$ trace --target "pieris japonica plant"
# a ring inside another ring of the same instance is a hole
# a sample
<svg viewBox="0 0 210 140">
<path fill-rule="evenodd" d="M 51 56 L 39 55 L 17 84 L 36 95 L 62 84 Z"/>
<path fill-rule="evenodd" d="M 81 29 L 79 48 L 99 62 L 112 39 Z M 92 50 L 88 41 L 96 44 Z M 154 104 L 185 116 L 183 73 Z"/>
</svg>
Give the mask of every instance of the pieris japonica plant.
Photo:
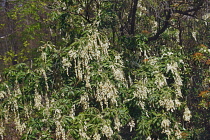
<svg viewBox="0 0 210 140">
<path fill-rule="evenodd" d="M 101 16 L 104 16 L 107 5 L 99 3 L 102 8 L 97 9 L 97 4 L 90 5 L 96 8 L 91 10 L 87 2 L 61 0 L 56 2 L 54 9 L 56 14 L 53 18 L 57 21 L 61 39 L 59 43 L 55 44 L 47 42 L 38 49 L 39 56 L 35 59 L 33 65 L 29 67 L 26 63 L 21 63 L 6 69 L 1 76 L 2 80 L 0 84 L 0 138 L 5 140 L 8 135 L 13 135 L 19 139 L 50 139 L 65 140 L 74 139 L 87 140 L 92 140 L 143 139 L 186 139 L 186 124 L 190 122 L 192 116 L 190 108 L 185 100 L 186 93 L 183 94 L 184 78 L 186 69 L 183 54 L 181 49 L 163 46 L 159 46 L 159 52 L 154 52 L 151 46 L 145 44 L 147 37 L 141 34 L 132 38 L 126 37 L 113 40 L 109 38 L 115 34 L 109 33 L 103 26 Z M 93 15 L 84 16 L 84 12 L 85 8 L 89 8 Z M 138 3 L 139 7 L 143 9 L 147 8 Z M 145 13 L 141 12 L 140 16 Z"/>
<path fill-rule="evenodd" d="M 138 139 L 154 138 L 177 139 L 182 138 L 181 134 L 184 126 L 180 123 L 184 121 L 190 121 L 191 115 L 189 108 L 184 101 L 182 90 L 181 68 L 183 68 L 183 61 L 172 52 L 167 53 L 163 51 L 160 57 L 151 56 L 139 63 L 139 68 L 132 68 L 129 72 L 124 70 L 126 66 L 121 54 L 110 48 L 110 43 L 107 37 L 94 28 L 90 28 L 86 34 L 67 47 L 60 48 L 48 43 L 40 47 L 40 57 L 37 59 L 33 68 L 29 68 L 26 64 L 19 64 L 5 71 L 2 76 L 1 89 L 1 138 L 9 134 L 8 125 L 14 125 L 14 132 L 24 139 L 68 139 L 72 138 L 77 139 L 118 139 L 129 138 L 125 133 L 136 134 L 131 137 Z"/>
</svg>

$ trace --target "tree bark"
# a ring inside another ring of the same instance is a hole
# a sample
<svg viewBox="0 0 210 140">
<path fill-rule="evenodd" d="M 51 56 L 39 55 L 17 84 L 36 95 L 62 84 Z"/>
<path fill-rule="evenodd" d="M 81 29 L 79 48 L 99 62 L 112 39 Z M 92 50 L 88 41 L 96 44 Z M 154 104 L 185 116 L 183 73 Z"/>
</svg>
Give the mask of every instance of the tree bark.
<svg viewBox="0 0 210 140">
<path fill-rule="evenodd" d="M 138 2 L 138 0 L 133 0 L 133 5 L 131 15 L 130 29 L 130 34 L 133 35 L 135 34 L 135 28 L 136 14 Z"/>
</svg>

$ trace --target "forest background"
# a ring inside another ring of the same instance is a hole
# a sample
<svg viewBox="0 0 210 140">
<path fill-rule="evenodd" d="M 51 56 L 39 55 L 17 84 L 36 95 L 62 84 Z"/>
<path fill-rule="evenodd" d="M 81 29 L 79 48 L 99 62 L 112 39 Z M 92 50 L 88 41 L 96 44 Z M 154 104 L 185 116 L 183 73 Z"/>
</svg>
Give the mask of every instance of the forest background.
<svg viewBox="0 0 210 140">
<path fill-rule="evenodd" d="M 93 140 L 108 139 L 143 140 L 162 139 L 193 139 L 204 140 L 210 139 L 210 45 L 210 13 L 209 0 L 80 0 L 1 0 L 0 19 L 0 97 L 0 139 L 56 139 L 60 140 L 71 139 L 89 139 Z"/>
</svg>

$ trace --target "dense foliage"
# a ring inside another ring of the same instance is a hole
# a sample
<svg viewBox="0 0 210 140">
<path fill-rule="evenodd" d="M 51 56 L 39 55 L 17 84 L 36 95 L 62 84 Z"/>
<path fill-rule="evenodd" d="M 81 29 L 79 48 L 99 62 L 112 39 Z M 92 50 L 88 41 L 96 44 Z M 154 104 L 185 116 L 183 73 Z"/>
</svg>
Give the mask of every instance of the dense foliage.
<svg viewBox="0 0 210 140">
<path fill-rule="evenodd" d="M 6 65 L 1 75 L 0 92 L 0 139 L 82 139 L 91 139 L 95 140 L 106 139 L 134 139 L 138 140 L 165 139 L 209 139 L 210 121 L 209 107 L 210 103 L 210 74 L 209 70 L 210 62 L 210 44 L 209 39 L 210 35 L 209 24 L 208 1 L 203 0 L 183 1 L 120 0 L 53 0 L 37 1 L 31 0 L 23 1 L 19 0 L 14 2 L 14 7 L 8 12 L 8 16 L 16 22 L 16 31 L 14 36 L 19 37 L 20 48 L 7 52 L 3 58 Z"/>
</svg>

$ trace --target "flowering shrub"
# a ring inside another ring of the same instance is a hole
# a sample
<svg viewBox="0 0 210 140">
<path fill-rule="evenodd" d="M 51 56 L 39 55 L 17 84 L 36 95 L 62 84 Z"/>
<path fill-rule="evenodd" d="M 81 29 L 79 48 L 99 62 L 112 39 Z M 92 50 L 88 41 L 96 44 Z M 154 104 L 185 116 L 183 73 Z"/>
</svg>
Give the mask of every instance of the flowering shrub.
<svg viewBox="0 0 210 140">
<path fill-rule="evenodd" d="M 125 137 L 124 131 L 129 131 L 126 133 L 136 133 L 136 138 L 145 138 L 149 137 L 153 138 L 157 137 L 164 138 L 182 138 L 181 134 L 182 128 L 181 124 L 182 118 L 177 118 L 177 114 L 179 115 L 183 114 L 183 119 L 190 122 L 191 114 L 189 109 L 183 101 L 182 86 L 182 81 L 180 69 L 183 65 L 181 59 L 177 57 L 173 52 L 164 54 L 160 57 L 149 57 L 147 63 L 140 61 L 138 68 L 133 68 L 130 74 L 124 71 L 125 65 L 121 54 L 110 49 L 108 39 L 96 30 L 91 29 L 84 36 L 76 41 L 68 47 L 60 49 L 53 45 L 48 43 L 40 47 L 40 55 L 33 69 L 29 68 L 26 64 L 18 64 L 13 68 L 7 69 L 2 76 L 4 81 L 1 85 L 1 131 L 2 138 L 9 134 L 7 124 L 14 124 L 15 131 L 21 137 L 25 139 L 29 139 L 33 138 L 40 139 L 50 138 L 54 139 L 67 139 L 71 138 L 80 139 L 99 139 L 103 138 L 110 139 L 119 139 Z M 125 75 L 135 78 L 130 79 L 130 86 Z"/>
<path fill-rule="evenodd" d="M 5 70 L 1 76 L 2 80 L 0 84 L 0 135 L 1 139 L 7 139 L 11 132 L 15 134 L 10 137 L 20 139 L 55 139 L 59 140 L 72 139 L 91 139 L 95 140 L 106 139 L 114 140 L 117 139 L 145 139 L 149 140 L 154 139 L 188 139 L 194 136 L 192 129 L 189 125 L 196 119 L 190 101 L 191 80 L 189 75 L 193 73 L 194 66 L 205 67 L 209 67 L 208 62 L 209 49 L 202 44 L 199 49 L 195 50 L 190 54 L 185 53 L 182 47 L 175 43 L 169 43 L 164 46 L 160 42 L 167 42 L 169 38 L 174 38 L 174 30 L 169 28 L 163 35 L 162 40 L 153 44 L 148 43 L 148 38 L 158 27 L 157 23 L 146 16 L 145 7 L 142 0 L 137 4 L 138 18 L 142 17 L 151 23 L 147 30 L 137 29 L 138 35 L 130 34 L 122 35 L 127 30 L 119 28 L 114 34 L 109 31 L 117 30 L 119 25 L 117 25 L 120 21 L 129 20 L 124 17 L 118 19 L 113 7 L 119 10 L 129 11 L 119 1 L 119 5 L 115 5 L 111 2 L 87 3 L 88 2 L 61 0 L 63 1 L 55 1 L 51 7 L 53 10 L 51 19 L 56 25 L 54 27 L 59 41 L 57 43 L 45 42 L 38 50 L 38 55 L 31 66 L 24 63 L 17 64 Z M 209 90 L 204 90 L 199 94 L 196 93 L 196 97 L 202 98 L 196 108 L 201 107 L 209 108 Z M 210 82 L 208 77 L 202 78 L 202 86 L 206 88 Z M 209 71 L 205 71 L 205 75 L 209 75 Z M 126 3 L 132 5 L 129 0 Z M 141 26 L 144 23 L 137 23 Z M 180 39 L 175 37 L 175 41 Z M 157 8 L 163 8 L 153 5 Z M 112 23 L 110 26 L 106 23 Z"/>
</svg>

